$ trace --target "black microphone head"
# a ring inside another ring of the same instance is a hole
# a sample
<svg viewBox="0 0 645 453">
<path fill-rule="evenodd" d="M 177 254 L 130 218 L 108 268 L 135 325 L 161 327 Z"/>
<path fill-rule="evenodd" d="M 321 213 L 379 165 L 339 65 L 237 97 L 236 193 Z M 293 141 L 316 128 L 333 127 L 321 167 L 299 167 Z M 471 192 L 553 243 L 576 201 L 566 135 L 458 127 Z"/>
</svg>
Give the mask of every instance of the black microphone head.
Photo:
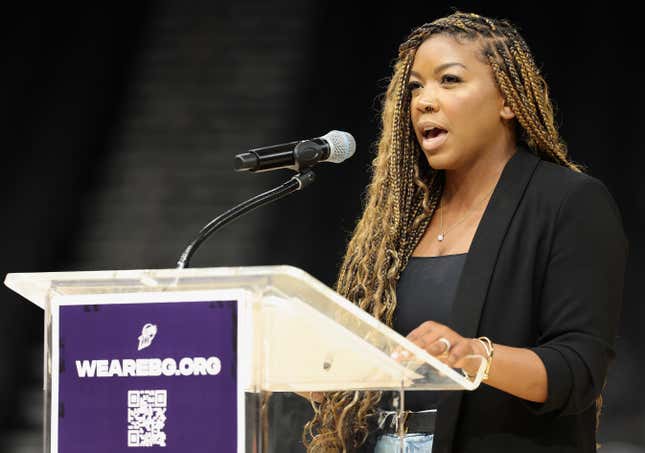
<svg viewBox="0 0 645 453">
<path fill-rule="evenodd" d="M 330 146 L 330 152 L 329 157 L 324 161 L 336 163 L 340 163 L 353 155 L 356 148 L 356 143 L 354 137 L 349 133 L 342 131 L 333 130 L 321 137 L 321 138 L 328 142 Z"/>
<path fill-rule="evenodd" d="M 235 156 L 234 161 L 234 167 L 235 171 L 243 171 L 257 168 L 258 162 L 258 156 L 252 153 L 248 152 L 246 153 L 242 153 Z"/>
</svg>

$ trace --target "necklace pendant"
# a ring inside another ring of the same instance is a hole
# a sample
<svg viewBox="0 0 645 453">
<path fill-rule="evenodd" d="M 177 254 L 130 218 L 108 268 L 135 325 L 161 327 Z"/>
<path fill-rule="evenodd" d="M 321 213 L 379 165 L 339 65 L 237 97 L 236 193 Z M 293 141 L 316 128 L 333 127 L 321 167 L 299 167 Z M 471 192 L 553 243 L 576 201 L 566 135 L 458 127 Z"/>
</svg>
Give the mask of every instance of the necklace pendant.
<svg viewBox="0 0 645 453">
<path fill-rule="evenodd" d="M 443 241 L 444 239 L 444 234 L 442 233 L 438 235 L 437 238 L 439 241 Z"/>
</svg>

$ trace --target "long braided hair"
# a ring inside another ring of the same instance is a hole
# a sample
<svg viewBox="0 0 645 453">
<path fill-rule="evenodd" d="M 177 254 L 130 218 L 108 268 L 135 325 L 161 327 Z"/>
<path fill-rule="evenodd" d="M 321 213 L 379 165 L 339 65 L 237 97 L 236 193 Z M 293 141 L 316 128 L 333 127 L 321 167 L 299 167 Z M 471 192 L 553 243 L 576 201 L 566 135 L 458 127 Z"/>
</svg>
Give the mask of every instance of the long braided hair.
<svg viewBox="0 0 645 453">
<path fill-rule="evenodd" d="M 558 134 L 547 85 L 536 65 L 528 47 L 515 28 L 506 20 L 491 19 L 474 14 L 456 11 L 450 15 L 423 25 L 414 30 L 400 47 L 393 74 L 387 89 L 383 105 L 381 132 L 376 156 L 372 164 L 372 179 L 368 189 L 367 203 L 347 248 L 335 288 L 339 293 L 391 327 L 396 303 L 396 284 L 413 251 L 433 216 L 442 193 L 444 183 L 443 172 L 431 168 L 419 146 L 412 128 L 410 116 L 410 95 L 407 86 L 416 50 L 430 37 L 439 34 L 481 43 L 481 59 L 490 66 L 498 88 L 515 115 L 514 122 L 522 141 L 540 158 L 582 172 L 586 169 L 568 159 L 566 146 Z M 305 426 L 302 438 L 309 452 L 350 452 L 362 445 L 368 437 L 368 418 L 373 415 L 383 393 L 374 391 L 326 392 L 321 403 L 312 403 L 315 415 Z"/>
</svg>

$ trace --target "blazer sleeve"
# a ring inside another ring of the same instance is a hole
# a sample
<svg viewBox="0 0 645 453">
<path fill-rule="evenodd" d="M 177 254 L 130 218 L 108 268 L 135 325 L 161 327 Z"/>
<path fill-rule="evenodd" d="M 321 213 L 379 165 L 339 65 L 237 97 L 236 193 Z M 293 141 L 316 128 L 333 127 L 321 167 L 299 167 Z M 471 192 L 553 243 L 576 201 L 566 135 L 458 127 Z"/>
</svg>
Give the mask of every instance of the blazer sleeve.
<svg viewBox="0 0 645 453">
<path fill-rule="evenodd" d="M 536 346 L 531 348 L 542 360 L 546 368 L 548 383 L 547 400 L 543 403 L 525 402 L 536 414 L 551 413 L 566 415 L 580 413 L 591 406 L 603 388 L 609 363 L 614 357 L 614 342 L 622 301 L 628 242 L 623 229 L 620 212 L 608 189 L 600 180 L 584 174 L 572 187 L 562 201 L 556 216 L 548 261 L 538 309 L 539 338 Z"/>
</svg>

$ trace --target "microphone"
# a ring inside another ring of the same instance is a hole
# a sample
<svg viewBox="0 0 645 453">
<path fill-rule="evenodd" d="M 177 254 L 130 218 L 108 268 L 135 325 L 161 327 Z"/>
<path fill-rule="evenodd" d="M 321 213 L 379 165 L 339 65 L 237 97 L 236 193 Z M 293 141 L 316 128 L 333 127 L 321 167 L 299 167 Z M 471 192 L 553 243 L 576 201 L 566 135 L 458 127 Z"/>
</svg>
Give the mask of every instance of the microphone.
<svg viewBox="0 0 645 453">
<path fill-rule="evenodd" d="M 289 168 L 300 172 L 304 169 L 309 168 L 319 162 L 325 162 L 340 163 L 353 155 L 357 144 L 353 136 L 346 132 L 333 130 L 323 136 L 307 140 L 298 141 L 252 149 L 245 153 L 237 154 L 234 160 L 234 170 L 239 171 L 261 172 L 284 168 Z"/>
</svg>

